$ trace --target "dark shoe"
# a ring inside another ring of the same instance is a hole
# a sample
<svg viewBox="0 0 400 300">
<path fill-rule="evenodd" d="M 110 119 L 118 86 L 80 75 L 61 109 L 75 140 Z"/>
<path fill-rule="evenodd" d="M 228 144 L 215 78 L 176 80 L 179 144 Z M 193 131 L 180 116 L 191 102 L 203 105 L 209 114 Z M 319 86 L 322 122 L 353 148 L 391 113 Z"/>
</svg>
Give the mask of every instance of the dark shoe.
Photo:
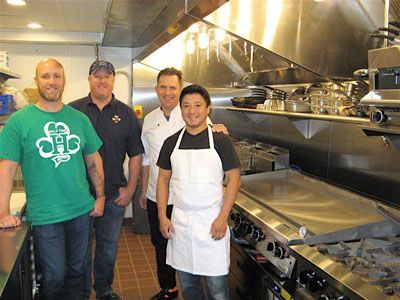
<svg viewBox="0 0 400 300">
<path fill-rule="evenodd" d="M 97 296 L 96 299 L 99 300 L 121 300 L 121 298 L 113 291 L 112 291 L 106 295 L 101 296 Z"/>
<path fill-rule="evenodd" d="M 167 299 L 169 300 L 174 299 L 178 297 L 178 290 L 177 290 L 173 292 L 169 292 L 168 289 L 163 289 L 157 294 L 152 297 L 151 300 L 158 300 Z"/>
</svg>

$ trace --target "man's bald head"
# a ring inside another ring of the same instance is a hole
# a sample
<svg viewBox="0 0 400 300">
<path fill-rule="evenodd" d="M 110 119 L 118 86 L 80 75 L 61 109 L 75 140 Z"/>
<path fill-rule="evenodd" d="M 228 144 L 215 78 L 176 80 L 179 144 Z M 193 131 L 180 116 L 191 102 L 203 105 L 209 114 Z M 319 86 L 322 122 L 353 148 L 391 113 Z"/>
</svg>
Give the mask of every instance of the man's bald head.
<svg viewBox="0 0 400 300">
<path fill-rule="evenodd" d="M 36 78 L 38 75 L 38 70 L 42 68 L 47 64 L 54 64 L 58 66 L 58 67 L 62 69 L 63 74 L 64 76 L 64 68 L 62 64 L 57 60 L 53 58 L 48 58 L 44 59 L 37 64 L 35 74 L 36 72 Z"/>
</svg>

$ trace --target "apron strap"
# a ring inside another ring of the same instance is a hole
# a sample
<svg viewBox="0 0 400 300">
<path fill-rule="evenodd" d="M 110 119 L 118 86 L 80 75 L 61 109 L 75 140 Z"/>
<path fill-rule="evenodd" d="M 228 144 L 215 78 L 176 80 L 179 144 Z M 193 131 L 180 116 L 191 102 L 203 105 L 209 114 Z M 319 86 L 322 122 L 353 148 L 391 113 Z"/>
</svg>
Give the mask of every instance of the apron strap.
<svg viewBox="0 0 400 300">
<path fill-rule="evenodd" d="M 178 139 L 174 148 L 174 151 L 179 149 L 180 144 L 184 133 L 186 129 L 186 127 L 183 127 L 180 134 L 179 135 Z"/>
<path fill-rule="evenodd" d="M 214 142 L 213 137 L 212 130 L 210 125 L 207 126 L 208 131 L 209 143 L 210 149 L 213 150 L 214 148 Z"/>
<path fill-rule="evenodd" d="M 214 149 L 214 142 L 213 137 L 212 130 L 210 125 L 207 126 L 208 133 L 209 145 L 209 149 Z M 186 125 L 181 131 L 179 135 L 178 139 L 174 148 L 174 150 L 180 149 L 179 148 L 180 144 L 182 140 L 184 133 L 186 130 Z"/>
</svg>

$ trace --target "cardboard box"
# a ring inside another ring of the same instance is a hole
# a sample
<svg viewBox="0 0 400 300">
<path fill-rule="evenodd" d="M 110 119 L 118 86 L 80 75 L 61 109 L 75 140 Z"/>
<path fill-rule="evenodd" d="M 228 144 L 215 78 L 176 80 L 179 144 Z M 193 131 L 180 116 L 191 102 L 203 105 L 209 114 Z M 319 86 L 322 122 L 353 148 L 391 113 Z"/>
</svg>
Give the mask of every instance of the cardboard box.
<svg viewBox="0 0 400 300">
<path fill-rule="evenodd" d="M 25 88 L 23 92 L 27 95 L 28 99 L 27 99 L 30 104 L 34 104 L 34 103 L 38 102 L 39 98 L 38 88 Z"/>
</svg>

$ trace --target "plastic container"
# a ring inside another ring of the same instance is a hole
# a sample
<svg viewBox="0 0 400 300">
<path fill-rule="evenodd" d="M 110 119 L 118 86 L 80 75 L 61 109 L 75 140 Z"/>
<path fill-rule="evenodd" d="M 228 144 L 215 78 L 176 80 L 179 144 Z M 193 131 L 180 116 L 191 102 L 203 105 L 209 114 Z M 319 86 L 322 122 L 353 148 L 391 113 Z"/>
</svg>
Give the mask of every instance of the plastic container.
<svg viewBox="0 0 400 300">
<path fill-rule="evenodd" d="M 15 112 L 15 104 L 13 100 L 13 96 L 9 94 L 2 94 L 4 95 L 0 95 L 0 115 L 6 115 Z"/>
</svg>

